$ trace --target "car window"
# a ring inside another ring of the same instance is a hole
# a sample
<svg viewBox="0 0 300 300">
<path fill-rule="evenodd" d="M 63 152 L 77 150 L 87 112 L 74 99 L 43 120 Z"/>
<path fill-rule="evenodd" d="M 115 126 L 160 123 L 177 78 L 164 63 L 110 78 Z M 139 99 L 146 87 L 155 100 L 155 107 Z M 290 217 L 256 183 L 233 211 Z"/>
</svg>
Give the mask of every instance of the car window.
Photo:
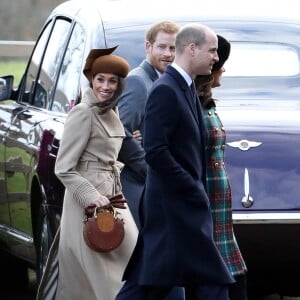
<svg viewBox="0 0 300 300">
<path fill-rule="evenodd" d="M 264 76 L 294 76 L 299 74 L 300 67 L 299 64 L 299 55 L 296 48 L 284 44 L 264 43 L 232 43 L 231 54 L 225 66 L 226 71 L 223 76 L 257 76 L 255 77 Z"/>
<path fill-rule="evenodd" d="M 118 45 L 115 53 L 123 57 L 127 60 L 129 64 L 131 69 L 132 69 L 139 65 L 145 56 L 145 33 L 149 25 L 141 25 L 137 26 L 127 26 L 123 28 L 117 27 L 110 30 L 106 35 L 108 46 L 110 47 Z"/>
<path fill-rule="evenodd" d="M 50 33 L 53 24 L 52 23 L 48 23 L 48 24 L 41 35 L 38 41 L 37 42 L 36 46 L 32 55 L 31 61 L 29 63 L 26 75 L 25 82 L 25 93 L 29 93 L 30 97 L 30 99 L 26 99 L 26 101 L 32 102 L 32 93 L 35 87 L 35 84 L 37 76 L 38 76 L 39 66 L 43 56 Z"/>
<path fill-rule="evenodd" d="M 222 75 L 225 77 L 274 77 L 299 76 L 300 64 L 299 54 L 296 47 L 290 44 L 284 43 L 260 42 L 231 42 L 231 53 L 229 58 L 225 65 L 226 72 Z M 109 46 L 119 45 L 116 52 L 127 59 L 131 68 L 136 67 L 143 59 L 145 55 L 144 37 L 148 26 L 136 25 L 122 28 L 118 27 L 111 29 L 107 37 Z M 136 47 L 131 47 L 132 43 Z M 229 34 L 225 32 L 224 36 Z"/>
<path fill-rule="evenodd" d="M 70 29 L 70 22 L 64 19 L 57 19 L 55 23 L 49 40 L 47 44 L 49 33 L 51 29 L 46 28 L 35 50 L 28 70 L 25 89 L 30 92 L 31 96 L 30 103 L 35 106 L 43 108 L 48 108 L 50 104 L 49 100 L 55 84 L 55 80 L 64 51 L 67 39 Z"/>
<path fill-rule="evenodd" d="M 59 111 L 57 112 L 67 113 L 74 105 L 77 101 L 80 94 L 79 86 L 80 84 L 81 69 L 83 57 L 85 41 L 85 36 L 84 31 L 80 24 L 76 24 L 73 30 L 72 35 L 67 48 L 59 75 L 56 89 L 55 90 L 52 104 L 50 109 L 53 111 Z"/>
</svg>

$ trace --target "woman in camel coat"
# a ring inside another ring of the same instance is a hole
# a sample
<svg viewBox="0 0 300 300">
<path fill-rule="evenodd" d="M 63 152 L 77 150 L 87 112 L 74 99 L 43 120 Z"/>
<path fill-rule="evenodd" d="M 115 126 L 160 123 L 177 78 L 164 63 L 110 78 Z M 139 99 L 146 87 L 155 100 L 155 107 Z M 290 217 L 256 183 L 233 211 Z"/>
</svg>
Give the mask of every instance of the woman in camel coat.
<svg viewBox="0 0 300 300">
<path fill-rule="evenodd" d="M 58 257 L 59 261 L 59 270 L 58 283 L 55 299 L 60 300 L 80 299 L 85 300 L 113 300 L 121 286 L 122 275 L 136 242 L 138 231 L 129 209 L 117 209 L 124 221 L 125 229 L 125 237 L 121 245 L 116 249 L 108 253 L 102 253 L 96 252 L 87 246 L 83 237 L 83 230 L 84 208 L 90 205 L 104 206 L 110 203 L 108 197 L 121 193 L 120 172 L 123 166 L 116 160 L 125 134 L 116 105 L 123 88 L 123 79 L 129 71 L 128 63 L 122 58 L 111 54 L 115 48 L 108 49 L 95 49 L 91 51 L 86 61 L 84 73 L 91 83 L 91 87 L 84 91 L 81 103 L 77 105 L 72 109 L 67 117 L 56 162 L 55 173 L 66 187 L 61 223 Z"/>
</svg>

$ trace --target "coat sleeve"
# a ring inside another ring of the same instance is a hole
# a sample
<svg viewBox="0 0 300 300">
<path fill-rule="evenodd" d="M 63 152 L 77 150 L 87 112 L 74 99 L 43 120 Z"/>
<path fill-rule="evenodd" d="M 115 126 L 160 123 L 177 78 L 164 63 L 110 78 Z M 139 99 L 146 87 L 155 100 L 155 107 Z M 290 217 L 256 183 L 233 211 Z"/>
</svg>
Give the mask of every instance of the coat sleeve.
<svg viewBox="0 0 300 300">
<path fill-rule="evenodd" d="M 136 130 L 141 130 L 140 127 L 144 117 L 145 107 L 148 95 L 147 94 L 147 89 L 145 84 L 140 76 L 134 75 L 129 75 L 126 80 L 126 87 L 119 101 L 118 107 L 119 109 L 120 118 L 125 128 L 131 133 Z"/>
<path fill-rule="evenodd" d="M 68 191 L 72 194 L 74 199 L 80 203 L 84 207 L 85 207 L 93 203 L 100 195 L 94 186 L 85 178 L 80 175 L 75 169 L 81 156 L 87 145 L 90 135 L 92 123 L 92 117 L 91 112 L 85 104 L 79 104 L 70 111 L 65 122 L 63 135 L 61 140 L 56 162 L 55 167 L 55 173 L 64 185 Z"/>
<path fill-rule="evenodd" d="M 142 178 L 145 179 L 147 167 L 144 159 L 145 155 L 144 149 L 139 141 L 136 140 L 132 135 L 133 131 L 138 130 L 143 131 L 141 125 L 143 121 L 145 109 L 145 104 L 147 100 L 147 90 L 145 84 L 140 76 L 132 75 L 127 77 L 126 88 L 121 97 L 118 105 L 120 117 L 125 129 L 126 136 L 123 141 L 119 156 L 119 160 L 123 162 L 125 165 Z"/>
<path fill-rule="evenodd" d="M 121 148 L 119 154 L 119 160 L 124 163 L 127 167 L 134 171 L 138 176 L 145 180 L 147 171 L 147 166 L 145 160 L 145 153 L 143 148 L 140 142 L 135 139 L 129 131 L 125 128 L 126 137 L 123 140 Z"/>
</svg>

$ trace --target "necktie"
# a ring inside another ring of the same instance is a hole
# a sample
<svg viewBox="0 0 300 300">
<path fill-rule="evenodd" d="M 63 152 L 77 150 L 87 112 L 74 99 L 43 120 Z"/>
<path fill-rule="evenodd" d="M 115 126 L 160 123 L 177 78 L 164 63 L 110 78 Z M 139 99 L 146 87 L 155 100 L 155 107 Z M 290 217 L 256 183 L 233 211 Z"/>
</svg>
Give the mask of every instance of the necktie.
<svg viewBox="0 0 300 300">
<path fill-rule="evenodd" d="M 191 85 L 190 86 L 191 93 L 193 98 L 195 98 L 195 94 L 196 94 L 194 82 L 192 81 Z"/>
<path fill-rule="evenodd" d="M 192 103 L 194 107 L 195 111 L 197 114 L 202 116 L 202 112 L 200 102 L 199 101 L 200 101 L 198 97 L 194 81 L 193 80 L 190 86 L 190 88 L 192 96 Z M 197 102 L 198 102 L 199 102 L 198 104 Z"/>
<path fill-rule="evenodd" d="M 196 108 L 197 97 L 196 88 L 193 80 L 190 86 L 190 88 L 192 96 L 193 102 L 193 104 Z"/>
</svg>

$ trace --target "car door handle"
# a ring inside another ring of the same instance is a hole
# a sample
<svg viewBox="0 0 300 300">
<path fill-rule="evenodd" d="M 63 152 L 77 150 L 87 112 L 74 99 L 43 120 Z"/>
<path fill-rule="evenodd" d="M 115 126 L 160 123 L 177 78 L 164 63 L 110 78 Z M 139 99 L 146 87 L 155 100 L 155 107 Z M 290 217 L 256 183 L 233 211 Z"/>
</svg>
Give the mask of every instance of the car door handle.
<svg viewBox="0 0 300 300">
<path fill-rule="evenodd" d="M 32 114 L 28 114 L 28 110 L 26 110 L 22 112 L 17 115 L 17 118 L 20 120 L 26 120 L 32 117 Z"/>
<path fill-rule="evenodd" d="M 244 191 L 245 195 L 242 199 L 241 201 L 243 206 L 246 208 L 248 208 L 252 206 L 253 204 L 253 199 L 250 195 L 250 188 L 249 175 L 248 170 L 249 169 L 245 168 L 244 177 Z"/>
<path fill-rule="evenodd" d="M 19 133 L 20 131 L 20 129 L 16 126 L 13 125 L 9 127 L 9 131 L 15 133 Z"/>
</svg>

